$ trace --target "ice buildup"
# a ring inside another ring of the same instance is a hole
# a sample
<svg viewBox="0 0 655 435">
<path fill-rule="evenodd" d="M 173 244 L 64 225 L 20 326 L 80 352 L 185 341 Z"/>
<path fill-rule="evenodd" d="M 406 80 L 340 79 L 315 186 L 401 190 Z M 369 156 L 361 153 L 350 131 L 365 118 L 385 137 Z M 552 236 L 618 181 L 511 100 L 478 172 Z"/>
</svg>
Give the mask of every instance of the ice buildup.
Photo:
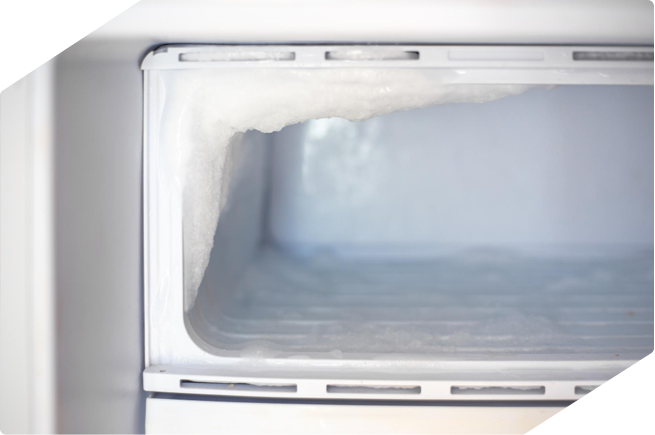
<svg viewBox="0 0 655 435">
<path fill-rule="evenodd" d="M 289 125 L 313 119 L 337 117 L 353 121 L 359 121 L 393 112 L 449 103 L 482 103 L 525 92 L 531 85 L 467 85 L 443 84 L 439 70 L 394 69 L 343 69 L 265 69 L 195 70 L 162 72 L 166 102 L 162 120 L 162 146 L 169 149 L 174 158 L 168 163 L 183 191 L 184 276 L 185 311 L 192 308 L 209 260 L 220 212 L 225 203 L 230 170 L 226 162 L 227 151 L 230 146 L 237 146 L 242 132 L 256 130 L 267 133 L 278 131 Z"/>
</svg>

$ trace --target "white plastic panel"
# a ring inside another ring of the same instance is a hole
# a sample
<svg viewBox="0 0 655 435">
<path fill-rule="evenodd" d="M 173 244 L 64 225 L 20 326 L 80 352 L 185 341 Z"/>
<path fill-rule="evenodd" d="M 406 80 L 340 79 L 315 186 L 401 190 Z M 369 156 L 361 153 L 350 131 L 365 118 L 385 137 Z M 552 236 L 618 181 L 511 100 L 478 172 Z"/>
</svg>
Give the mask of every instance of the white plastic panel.
<svg viewBox="0 0 655 435">
<path fill-rule="evenodd" d="M 172 45 L 158 48 L 147 55 L 142 64 L 143 70 L 153 70 L 279 68 L 426 68 L 438 70 L 443 83 L 474 84 L 653 84 L 653 47 L 522 46 L 499 46 L 379 45 L 322 46 L 292 45 L 283 46 L 269 45 L 236 46 L 226 45 Z"/>
<path fill-rule="evenodd" d="M 431 404 L 424 406 L 410 406 L 362 404 L 279 403 L 254 403 L 234 401 L 192 400 L 184 396 L 158 395 L 147 399 L 146 433 L 213 433 L 250 434 L 254 433 L 277 434 L 316 434 L 321 433 L 338 434 L 342 433 L 383 434 L 395 433 L 464 434 L 495 433 L 502 434 L 525 433 L 563 409 L 563 404 L 525 407 L 509 406 L 447 406 Z"/>
<path fill-rule="evenodd" d="M 575 361 L 561 361 L 556 356 L 545 356 L 543 361 L 526 364 L 525 360 L 510 361 L 491 356 L 483 357 L 476 360 L 464 361 L 456 356 L 438 361 L 423 359 L 411 361 L 403 358 L 382 360 L 344 359 L 339 361 L 298 359 L 290 358 L 275 365 L 267 365 L 251 359 L 242 359 L 238 364 L 209 367 L 160 365 L 152 365 L 144 371 L 144 387 L 146 391 L 201 395 L 302 399 L 339 399 L 420 401 L 433 400 L 462 401 L 501 401 L 513 400 L 535 402 L 546 400 L 577 400 L 626 368 L 628 364 L 617 357 L 612 360 L 602 360 L 580 357 Z"/>
<path fill-rule="evenodd" d="M 133 61 L 118 62 L 83 60 L 65 53 L 58 58 L 55 87 L 55 230 L 57 337 L 57 431 L 65 433 L 87 432 L 133 433 L 143 431 L 145 396 L 140 384 L 143 365 L 142 288 L 143 284 L 142 259 L 142 78 Z"/>
<path fill-rule="evenodd" d="M 3 91 L 0 97 L 0 196 L 0 271 L 0 356 L 0 383 L 4 386 L 0 390 L 0 429 L 5 433 L 25 433 L 31 430 L 31 401 L 30 380 L 33 375 L 29 368 L 29 358 L 31 337 L 29 323 L 33 319 L 27 314 L 31 310 L 29 293 L 31 289 L 29 282 L 30 269 L 29 244 L 31 229 L 28 224 L 28 205 L 32 196 L 31 187 L 28 183 L 32 175 L 31 144 L 28 138 L 30 121 L 28 107 L 31 80 L 27 77 Z"/>
</svg>

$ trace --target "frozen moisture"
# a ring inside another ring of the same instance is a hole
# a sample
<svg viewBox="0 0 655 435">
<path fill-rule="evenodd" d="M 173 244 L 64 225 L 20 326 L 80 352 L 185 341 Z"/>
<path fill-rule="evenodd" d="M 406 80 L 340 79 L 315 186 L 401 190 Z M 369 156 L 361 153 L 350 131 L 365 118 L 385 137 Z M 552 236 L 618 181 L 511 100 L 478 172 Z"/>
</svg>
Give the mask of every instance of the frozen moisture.
<svg viewBox="0 0 655 435">
<path fill-rule="evenodd" d="M 368 354 L 367 359 L 417 358 L 422 357 L 467 359 L 482 354 L 485 358 L 521 355 L 526 358 L 536 358 L 540 355 L 644 355 L 652 350 L 652 282 L 653 255 L 649 252 L 610 257 L 575 257 L 519 251 L 500 262 L 493 257 L 480 255 L 474 250 L 419 260 L 379 259 L 346 259 L 334 256 L 298 257 L 270 246 L 258 250 L 243 276 L 220 304 L 198 304 L 193 313 L 196 318 L 212 319 L 212 324 L 196 323 L 203 331 L 202 335 L 214 348 L 236 350 L 241 358 L 258 359 L 304 355 L 334 362 L 352 358 L 356 354 Z M 566 292 L 553 292 L 548 289 L 563 276 L 594 284 L 575 287 Z M 600 269 L 612 277 L 602 281 L 593 281 Z"/>
<path fill-rule="evenodd" d="M 225 188 L 229 183 L 228 148 L 238 143 L 241 131 L 256 130 L 267 133 L 277 131 L 286 126 L 312 119 L 337 117 L 357 121 L 398 111 L 450 103 L 482 103 L 525 92 L 531 86 L 519 85 L 443 85 L 438 71 L 399 69 L 390 70 L 364 69 L 302 70 L 286 69 L 213 71 L 197 70 L 162 72 L 166 94 L 166 102 L 162 120 L 162 144 L 173 157 L 167 166 L 175 175 L 174 182 L 181 183 L 183 196 L 184 269 L 185 311 L 192 308 L 209 260 L 221 207 L 226 201 Z"/>
</svg>

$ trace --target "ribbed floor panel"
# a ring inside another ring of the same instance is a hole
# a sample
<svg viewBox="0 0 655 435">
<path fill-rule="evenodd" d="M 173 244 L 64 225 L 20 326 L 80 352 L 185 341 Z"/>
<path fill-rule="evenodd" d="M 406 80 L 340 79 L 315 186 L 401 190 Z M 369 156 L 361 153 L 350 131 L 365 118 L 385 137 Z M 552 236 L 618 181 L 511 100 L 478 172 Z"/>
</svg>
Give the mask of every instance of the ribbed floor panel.
<svg viewBox="0 0 655 435">
<path fill-rule="evenodd" d="M 554 354 L 575 356 L 596 355 L 599 359 L 627 355 L 647 355 L 653 348 L 653 252 L 603 257 L 584 257 L 522 256 L 506 252 L 471 253 L 427 261 L 408 262 L 341 260 L 330 257 L 299 260 L 272 249 L 262 250 L 238 286 L 233 301 L 211 320 L 213 335 L 204 339 L 218 347 L 235 349 L 261 346 L 286 352 L 330 352 L 338 358 L 343 352 L 370 353 L 492 355 L 523 355 Z"/>
</svg>

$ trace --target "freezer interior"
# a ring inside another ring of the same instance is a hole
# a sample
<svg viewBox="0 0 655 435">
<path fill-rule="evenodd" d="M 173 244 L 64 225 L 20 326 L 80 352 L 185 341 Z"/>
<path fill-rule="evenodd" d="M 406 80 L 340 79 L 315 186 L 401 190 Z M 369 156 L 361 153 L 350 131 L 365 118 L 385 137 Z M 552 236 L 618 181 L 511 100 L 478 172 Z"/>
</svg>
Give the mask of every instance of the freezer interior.
<svg viewBox="0 0 655 435">
<path fill-rule="evenodd" d="M 400 112 L 355 123 L 337 118 L 307 121 L 270 134 L 248 131 L 230 145 L 227 157 L 229 180 L 209 264 L 192 309 L 188 313 L 188 325 L 208 349 L 247 357 L 346 360 L 394 359 L 403 361 L 513 359 L 525 361 L 639 359 L 653 351 L 653 86 L 586 86 L 539 89 L 485 104 L 451 104 Z"/>
</svg>

